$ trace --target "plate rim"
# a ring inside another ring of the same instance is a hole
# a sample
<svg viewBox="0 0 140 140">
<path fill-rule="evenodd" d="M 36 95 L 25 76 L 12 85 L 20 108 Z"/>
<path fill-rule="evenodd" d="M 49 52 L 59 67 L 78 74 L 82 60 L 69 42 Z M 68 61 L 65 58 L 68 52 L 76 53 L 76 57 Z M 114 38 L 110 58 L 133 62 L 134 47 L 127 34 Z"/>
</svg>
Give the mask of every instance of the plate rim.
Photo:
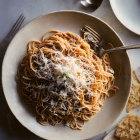
<svg viewBox="0 0 140 140">
<path fill-rule="evenodd" d="M 125 25 L 124 21 L 122 21 L 119 17 L 119 16 L 114 8 L 113 0 L 109 0 L 110 2 L 111 8 L 114 14 L 121 24 L 125 27 L 130 31 L 133 33 L 138 34 L 136 35 L 140 35 L 140 32 L 138 32 L 135 30 L 134 30 L 126 24 Z"/>
</svg>

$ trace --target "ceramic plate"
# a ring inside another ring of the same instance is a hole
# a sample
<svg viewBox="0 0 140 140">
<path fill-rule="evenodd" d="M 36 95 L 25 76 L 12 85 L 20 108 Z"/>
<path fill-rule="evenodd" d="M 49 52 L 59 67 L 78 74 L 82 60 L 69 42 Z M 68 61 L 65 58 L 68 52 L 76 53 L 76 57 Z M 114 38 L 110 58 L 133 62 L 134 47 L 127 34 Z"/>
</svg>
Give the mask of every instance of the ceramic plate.
<svg viewBox="0 0 140 140">
<path fill-rule="evenodd" d="M 123 25 L 133 32 L 139 35 L 140 35 L 140 0 L 110 0 L 110 3 L 113 10 L 116 16 Z"/>
<path fill-rule="evenodd" d="M 102 35 L 103 38 L 110 42 L 112 42 L 115 47 L 123 45 L 122 42 L 115 32 L 106 24 L 102 21 L 90 15 L 83 13 L 71 11 L 63 11 L 59 12 L 56 12 L 41 16 L 33 20 L 26 25 L 18 32 L 10 44 L 8 48 L 3 62 L 2 73 L 2 80 L 4 93 L 8 104 L 11 110 L 19 122 L 28 129 L 35 134 L 41 137 L 46 139 L 50 139 L 61 140 L 62 138 L 66 140 L 79 139 L 85 139 L 90 138 L 97 135 L 101 133 L 113 124 L 113 122 L 117 119 L 124 107 L 126 103 L 129 93 L 131 77 L 131 73 L 129 60 L 126 52 L 124 51 L 121 53 L 114 53 L 111 60 L 116 66 L 120 66 L 121 70 L 119 77 L 115 81 L 120 89 L 114 97 L 108 98 L 106 102 L 101 111 L 97 114 L 89 121 L 85 123 L 85 125 L 81 131 L 77 130 L 73 130 L 67 127 L 63 126 L 54 126 L 46 125 L 48 126 L 43 126 L 36 122 L 35 116 L 31 113 L 30 113 L 28 109 L 22 101 L 18 94 L 16 87 L 16 83 L 15 79 L 19 62 L 25 54 L 28 41 L 33 40 L 39 40 L 42 35 L 46 32 L 53 29 L 58 29 L 56 30 L 75 32 L 73 33 L 79 34 L 81 29 L 85 24 L 90 26 Z"/>
</svg>

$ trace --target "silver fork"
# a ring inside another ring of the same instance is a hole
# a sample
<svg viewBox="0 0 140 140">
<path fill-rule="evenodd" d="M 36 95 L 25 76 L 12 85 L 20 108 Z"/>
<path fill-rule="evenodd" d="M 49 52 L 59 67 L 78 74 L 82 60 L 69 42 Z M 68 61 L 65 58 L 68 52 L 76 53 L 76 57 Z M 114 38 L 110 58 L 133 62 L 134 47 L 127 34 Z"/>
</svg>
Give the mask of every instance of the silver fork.
<svg viewBox="0 0 140 140">
<path fill-rule="evenodd" d="M 94 46 L 95 53 L 100 57 L 101 57 L 106 53 L 117 51 L 125 50 L 134 49 L 139 49 L 140 47 L 140 43 L 130 45 L 124 46 L 122 46 L 118 47 L 105 50 L 103 47 L 103 45 L 107 42 L 103 39 L 102 39 L 101 35 L 95 31 L 95 30 L 90 27 L 86 25 L 80 30 L 84 33 L 84 38 L 89 42 L 91 42 Z"/>
<path fill-rule="evenodd" d="M 6 36 L 2 41 L 0 44 L 0 47 L 7 46 L 8 46 L 8 45 L 14 36 L 20 28 L 22 24 L 25 19 L 25 16 L 22 14 L 21 14 L 15 23 L 12 27 L 8 34 Z"/>
</svg>

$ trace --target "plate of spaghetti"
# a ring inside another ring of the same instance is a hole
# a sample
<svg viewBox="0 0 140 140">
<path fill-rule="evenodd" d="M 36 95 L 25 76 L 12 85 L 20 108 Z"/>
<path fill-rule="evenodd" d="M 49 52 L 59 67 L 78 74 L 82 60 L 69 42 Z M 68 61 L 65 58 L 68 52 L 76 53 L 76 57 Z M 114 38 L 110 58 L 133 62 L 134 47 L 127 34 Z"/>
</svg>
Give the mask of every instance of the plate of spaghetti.
<svg viewBox="0 0 140 140">
<path fill-rule="evenodd" d="M 64 11 L 60 12 L 56 12 L 41 16 L 33 20 L 26 25 L 19 31 L 10 44 L 8 48 L 3 62 L 2 73 L 2 80 L 4 93 L 8 104 L 11 110 L 20 123 L 36 135 L 46 139 L 55 139 L 60 140 L 63 135 L 63 139 L 86 139 L 97 135 L 103 132 L 112 125 L 120 114 L 124 107 L 128 98 L 131 80 L 131 72 L 129 60 L 126 52 L 106 54 L 101 58 L 98 57 L 92 48 L 91 44 L 84 39 L 80 34 L 80 30 L 84 25 L 88 25 L 96 30 L 108 43 L 115 47 L 120 46 L 123 44 L 122 42 L 115 32 L 107 25 L 102 21 L 94 17 L 84 13 L 73 11 Z"/>
</svg>

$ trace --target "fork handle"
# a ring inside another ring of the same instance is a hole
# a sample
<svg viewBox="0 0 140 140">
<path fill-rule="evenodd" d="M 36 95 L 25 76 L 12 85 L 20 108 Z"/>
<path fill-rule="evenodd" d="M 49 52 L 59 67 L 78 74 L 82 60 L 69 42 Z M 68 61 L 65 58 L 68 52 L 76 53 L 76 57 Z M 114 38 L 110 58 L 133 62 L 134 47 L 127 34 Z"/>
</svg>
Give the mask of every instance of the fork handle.
<svg viewBox="0 0 140 140">
<path fill-rule="evenodd" d="M 120 51 L 118 50 L 124 50 L 135 49 L 139 49 L 140 47 L 140 43 L 136 43 L 138 44 L 124 46 L 114 48 L 106 50 L 105 49 L 106 54 L 108 52 L 118 51 L 116 50 Z"/>
</svg>

